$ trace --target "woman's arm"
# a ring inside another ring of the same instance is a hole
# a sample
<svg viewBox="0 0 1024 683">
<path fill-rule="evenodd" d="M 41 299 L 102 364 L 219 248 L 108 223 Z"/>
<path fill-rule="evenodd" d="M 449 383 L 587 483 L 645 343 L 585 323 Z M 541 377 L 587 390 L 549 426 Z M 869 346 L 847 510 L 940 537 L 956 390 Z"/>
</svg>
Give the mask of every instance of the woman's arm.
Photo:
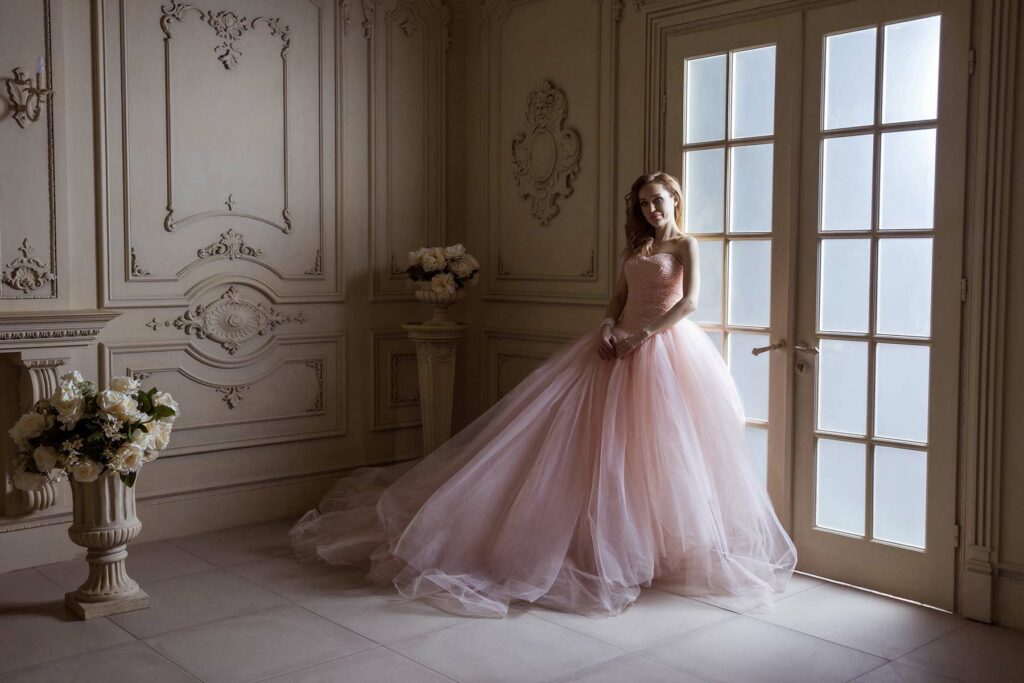
<svg viewBox="0 0 1024 683">
<path fill-rule="evenodd" d="M 647 325 L 643 330 L 649 336 L 672 326 L 697 310 L 700 286 L 699 263 L 699 249 L 697 240 L 687 234 L 679 243 L 677 249 L 673 252 L 683 265 L 683 297 L 664 314 Z"/>
<path fill-rule="evenodd" d="M 601 324 L 601 333 L 598 348 L 598 355 L 605 360 L 612 360 L 615 356 L 615 348 L 611 332 L 625 305 L 628 292 L 624 269 L 619 276 L 615 289 L 606 307 L 605 316 Z"/>
</svg>

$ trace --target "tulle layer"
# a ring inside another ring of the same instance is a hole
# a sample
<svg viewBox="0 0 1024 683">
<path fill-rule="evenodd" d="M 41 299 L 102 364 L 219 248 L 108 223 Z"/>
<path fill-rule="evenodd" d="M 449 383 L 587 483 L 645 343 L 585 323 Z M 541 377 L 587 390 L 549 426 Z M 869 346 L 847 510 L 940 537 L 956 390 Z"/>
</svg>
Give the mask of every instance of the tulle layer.
<svg viewBox="0 0 1024 683">
<path fill-rule="evenodd" d="M 512 601 L 528 601 L 565 611 L 597 615 L 617 615 L 637 598 L 640 588 L 659 578 L 673 580 L 673 591 L 726 597 L 742 607 L 763 604 L 789 581 L 797 555 L 749 461 L 740 400 L 734 382 L 715 347 L 699 327 L 686 320 L 651 338 L 625 359 L 604 362 L 596 353 L 597 333 L 585 335 L 561 350 L 475 421 L 422 460 L 388 467 L 363 468 L 342 479 L 292 530 L 293 544 L 299 556 L 366 568 L 375 583 L 393 583 L 403 596 L 426 599 L 448 612 L 483 617 L 504 617 Z"/>
</svg>

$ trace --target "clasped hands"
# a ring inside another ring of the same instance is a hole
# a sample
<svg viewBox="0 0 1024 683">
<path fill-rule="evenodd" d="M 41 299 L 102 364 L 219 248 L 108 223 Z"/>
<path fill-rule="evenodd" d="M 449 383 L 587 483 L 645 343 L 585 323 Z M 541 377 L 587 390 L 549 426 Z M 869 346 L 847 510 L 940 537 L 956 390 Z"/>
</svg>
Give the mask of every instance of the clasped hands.
<svg viewBox="0 0 1024 683">
<path fill-rule="evenodd" d="M 598 355 L 604 360 L 611 360 L 624 357 L 632 352 L 652 335 L 645 327 L 623 338 L 616 338 L 612 333 L 612 326 L 604 322 L 601 328 L 601 340 L 598 346 Z"/>
</svg>

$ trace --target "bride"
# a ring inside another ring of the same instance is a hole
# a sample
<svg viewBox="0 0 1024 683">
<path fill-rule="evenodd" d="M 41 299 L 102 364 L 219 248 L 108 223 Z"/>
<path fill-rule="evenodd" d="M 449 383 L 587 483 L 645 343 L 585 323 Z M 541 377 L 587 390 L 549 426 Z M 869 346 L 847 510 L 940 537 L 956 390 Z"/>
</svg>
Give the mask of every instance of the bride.
<svg viewBox="0 0 1024 683">
<path fill-rule="evenodd" d="M 747 457 L 742 404 L 734 381 L 714 344 L 687 316 L 696 309 L 699 286 L 696 240 L 681 231 L 682 199 L 679 181 L 666 173 L 638 177 L 627 199 L 625 264 L 600 327 L 564 347 L 472 423 L 422 460 L 385 467 L 360 468 L 344 478 L 290 532 L 298 556 L 367 568 L 371 581 L 394 584 L 403 596 L 424 599 L 447 611 L 470 616 L 503 617 L 513 601 L 527 601 L 560 610 L 595 615 L 618 615 L 655 579 L 672 579 L 674 593 L 721 596 L 747 607 L 767 603 L 772 592 L 783 591 L 796 565 L 796 553 Z"/>
</svg>

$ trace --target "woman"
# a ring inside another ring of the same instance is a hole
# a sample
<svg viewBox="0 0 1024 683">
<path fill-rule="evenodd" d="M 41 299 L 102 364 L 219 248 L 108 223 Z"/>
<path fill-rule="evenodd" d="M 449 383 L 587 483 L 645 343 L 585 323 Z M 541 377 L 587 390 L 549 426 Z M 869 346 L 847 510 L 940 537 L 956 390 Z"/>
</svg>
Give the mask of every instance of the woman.
<svg viewBox="0 0 1024 683">
<path fill-rule="evenodd" d="M 695 310 L 699 289 L 696 240 L 681 232 L 682 198 L 678 181 L 664 172 L 639 177 L 627 198 L 626 261 L 601 325 L 557 353 L 475 421 L 419 462 L 383 468 L 364 468 L 345 478 L 291 530 L 297 554 L 339 564 L 368 566 L 371 580 L 394 583 L 403 596 L 426 599 L 451 613 L 501 618 L 513 600 L 530 601 L 564 611 L 606 616 L 621 613 L 654 578 L 673 579 L 674 591 L 694 595 L 717 595 L 744 607 L 763 603 L 790 580 L 797 556 L 747 458 L 742 407 L 734 381 L 712 342 L 687 316 Z"/>
</svg>

